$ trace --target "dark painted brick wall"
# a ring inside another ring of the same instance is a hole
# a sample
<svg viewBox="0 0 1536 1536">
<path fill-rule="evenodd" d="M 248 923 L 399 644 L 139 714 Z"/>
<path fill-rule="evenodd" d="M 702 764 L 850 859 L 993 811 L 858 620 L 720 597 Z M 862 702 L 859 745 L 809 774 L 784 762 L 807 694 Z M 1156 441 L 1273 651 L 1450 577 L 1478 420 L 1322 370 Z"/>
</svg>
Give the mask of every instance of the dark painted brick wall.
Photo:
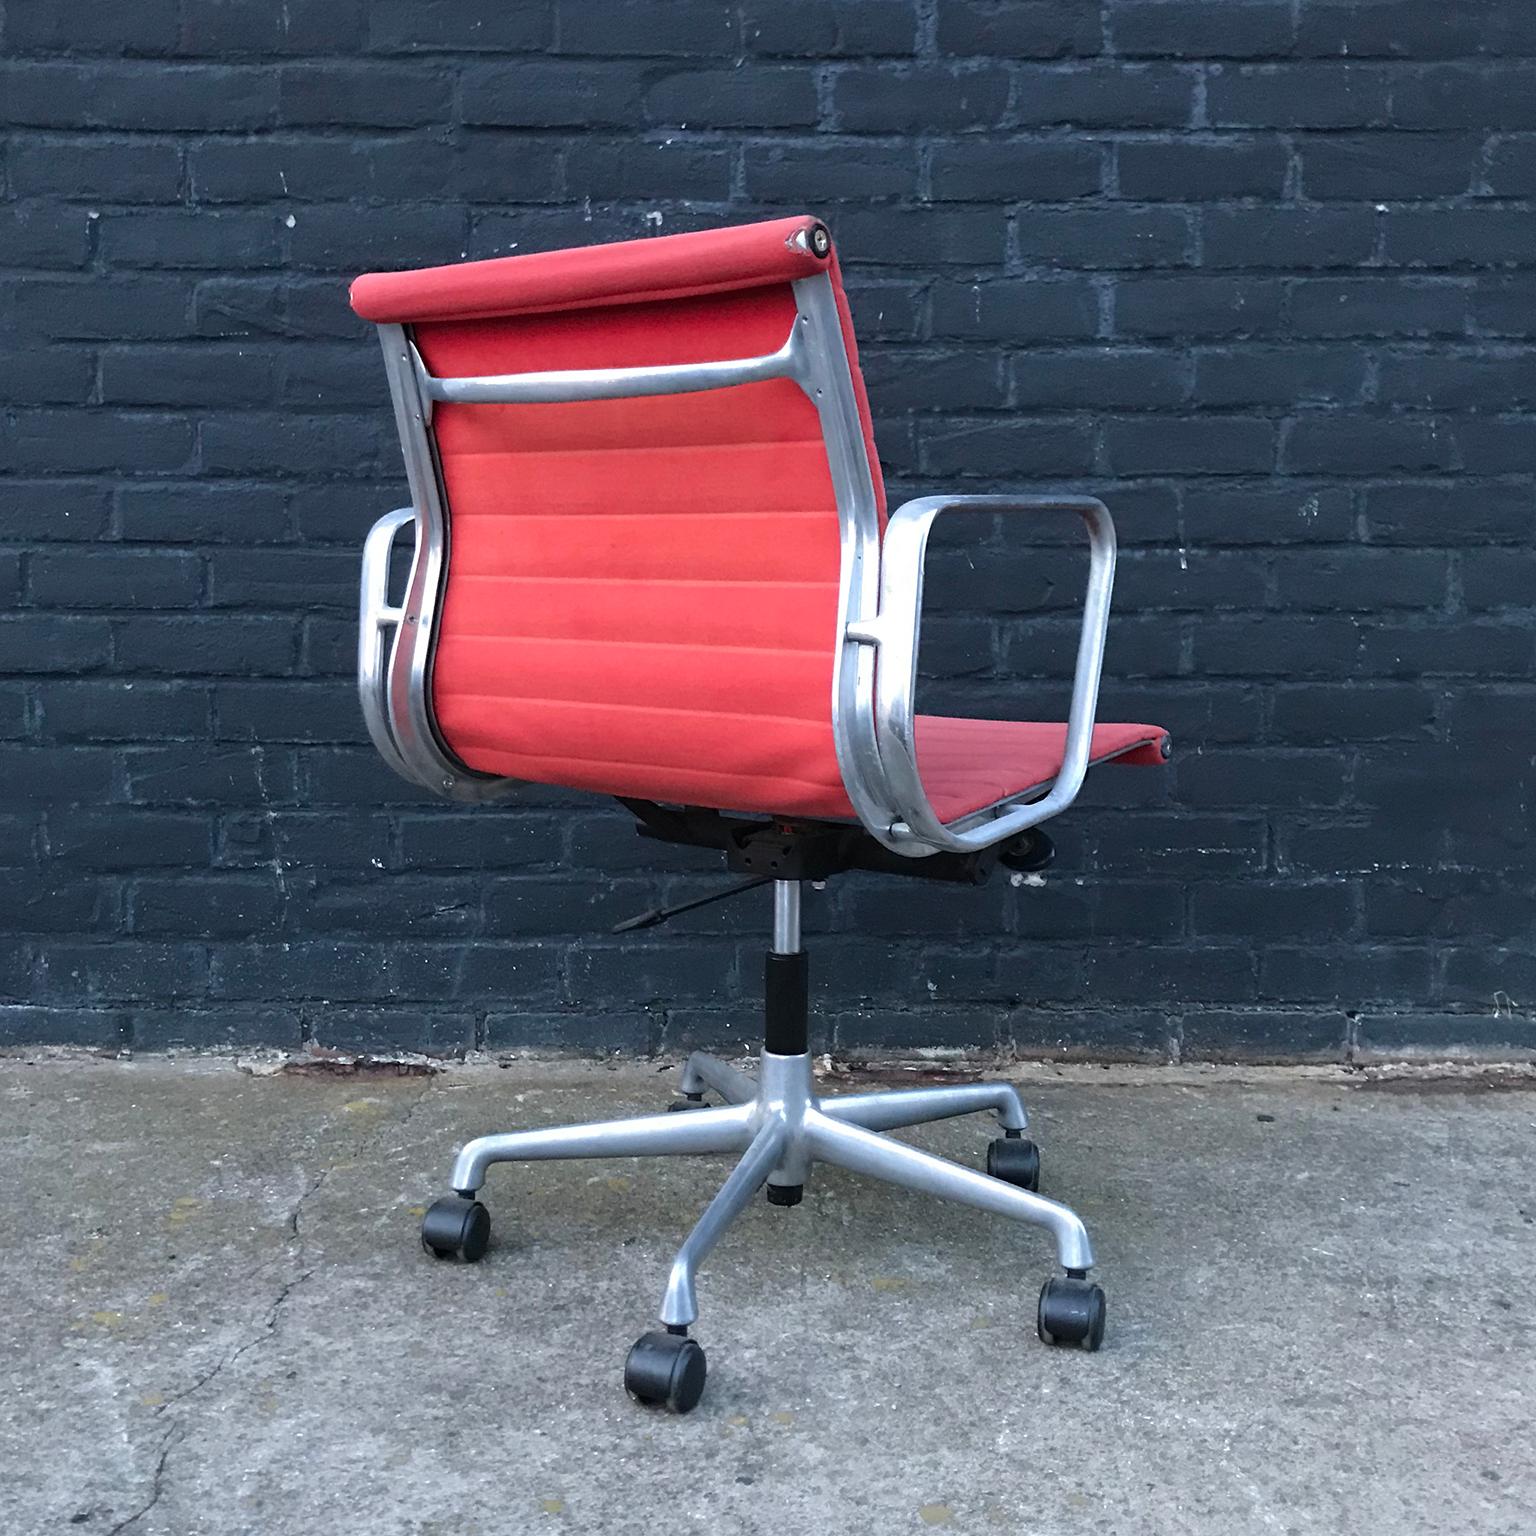
<svg viewBox="0 0 1536 1536">
<path fill-rule="evenodd" d="M 0 1039 L 157 1044 L 316 1040 L 342 1046 L 611 1045 L 633 1050 L 752 1036 L 763 898 L 621 942 L 604 936 L 615 917 L 717 881 L 702 857 L 641 844 L 605 805 L 537 788 L 504 812 L 445 809 L 390 778 L 367 746 L 351 690 L 354 584 L 362 533 L 404 494 L 374 342 L 343 302 L 353 272 L 658 233 L 809 208 L 829 219 L 845 252 L 892 489 L 1081 486 L 1112 503 L 1125 544 L 1105 712 L 1167 722 L 1182 748 L 1170 772 L 1105 771 L 1058 830 L 1061 858 L 1043 888 L 951 889 L 850 877 L 809 902 L 827 1044 L 1003 1044 L 1027 1051 L 1348 1056 L 1424 1045 L 1531 1046 L 1532 947 L 1536 402 L 1536 9 L 1504 0 L 678 0 L 374 0 L 146 0 L 130 5 L 11 0 L 5 15 L 2 271 L 5 509 L 0 535 Z M 1068 543 L 989 526 L 954 529 L 938 556 L 929 702 L 1010 713 L 1060 708 L 1082 567 Z"/>
</svg>

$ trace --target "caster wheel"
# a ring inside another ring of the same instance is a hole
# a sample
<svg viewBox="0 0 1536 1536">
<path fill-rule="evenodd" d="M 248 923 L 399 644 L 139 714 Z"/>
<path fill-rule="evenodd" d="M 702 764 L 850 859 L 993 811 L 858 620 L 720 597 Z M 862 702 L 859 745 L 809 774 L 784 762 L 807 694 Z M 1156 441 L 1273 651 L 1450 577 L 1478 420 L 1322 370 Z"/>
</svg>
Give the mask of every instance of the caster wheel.
<svg viewBox="0 0 1536 1536">
<path fill-rule="evenodd" d="M 658 1330 L 646 1333 L 631 1348 L 625 1363 L 624 1380 L 626 1391 L 637 1402 L 681 1414 L 691 1411 L 701 1399 L 706 1379 L 706 1356 L 701 1346 L 687 1336 Z"/>
<path fill-rule="evenodd" d="M 682 1112 L 700 1109 L 707 1107 L 702 1094 L 696 1095 L 685 1094 L 667 1105 L 668 1112 Z"/>
<path fill-rule="evenodd" d="M 453 1196 L 439 1199 L 429 1207 L 422 1221 L 421 1239 L 424 1249 L 441 1260 L 457 1256 L 468 1262 L 475 1262 L 482 1258 L 488 1247 L 491 1224 L 488 1209 L 476 1200 Z"/>
<path fill-rule="evenodd" d="M 998 1138 L 990 1142 L 987 1150 L 986 1169 L 988 1175 L 1029 1191 L 1038 1191 L 1040 1184 L 1040 1150 L 1035 1142 L 1023 1138 Z"/>
<path fill-rule="evenodd" d="M 1048 835 L 1034 828 L 1022 834 L 1004 847 L 999 859 L 1004 867 L 1022 873 L 1032 873 L 1042 871 L 1053 863 L 1055 855 L 1054 844 Z"/>
<path fill-rule="evenodd" d="M 1106 1316 L 1106 1300 L 1102 1287 L 1083 1278 L 1059 1277 L 1047 1280 L 1041 1289 L 1037 1314 L 1037 1334 L 1046 1344 L 1081 1348 L 1090 1352 L 1098 1350 L 1103 1340 Z"/>
</svg>

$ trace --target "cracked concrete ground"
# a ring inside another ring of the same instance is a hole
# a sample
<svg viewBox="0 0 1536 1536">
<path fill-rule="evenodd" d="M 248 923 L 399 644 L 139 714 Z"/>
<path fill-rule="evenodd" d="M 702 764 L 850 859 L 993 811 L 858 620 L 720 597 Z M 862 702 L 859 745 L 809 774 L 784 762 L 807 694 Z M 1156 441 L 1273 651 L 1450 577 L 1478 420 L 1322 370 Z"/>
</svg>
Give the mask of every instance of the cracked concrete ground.
<svg viewBox="0 0 1536 1536">
<path fill-rule="evenodd" d="M 496 1168 L 488 1186 L 496 1243 L 481 1266 L 435 1263 L 416 1246 L 416 1224 L 463 1136 L 493 1129 L 645 1111 L 667 1101 L 675 1079 L 652 1063 L 471 1064 L 424 1079 L 254 1076 L 227 1060 L 0 1059 L 0 1394 L 0 1532 L 154 1536 L 700 1531 L 881 1533 L 946 1527 L 958 1533 L 1529 1532 L 1536 1529 L 1536 1077 L 1368 1077 L 1324 1070 L 1014 1068 L 1045 1149 L 1045 1188 L 1077 1206 L 1095 1236 L 1111 1329 L 1100 1355 L 1048 1351 L 1033 1339 L 1034 1295 L 1052 1260 L 1043 1234 L 819 1167 L 799 1209 L 754 1206 L 704 1269 L 698 1336 L 711 1354 L 705 1402 L 683 1420 L 635 1408 L 618 1384 L 625 1349 L 652 1320 L 672 1251 L 726 1169 L 720 1158 Z M 956 1158 L 979 1158 L 989 1130 L 976 1118 L 901 1134 Z"/>
</svg>

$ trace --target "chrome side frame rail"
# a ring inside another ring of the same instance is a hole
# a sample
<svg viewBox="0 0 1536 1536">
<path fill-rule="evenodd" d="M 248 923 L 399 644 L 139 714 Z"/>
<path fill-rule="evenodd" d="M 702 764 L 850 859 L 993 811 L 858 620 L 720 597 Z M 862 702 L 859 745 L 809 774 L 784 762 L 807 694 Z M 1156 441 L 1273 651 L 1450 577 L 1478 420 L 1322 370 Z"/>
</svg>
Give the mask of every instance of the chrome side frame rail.
<svg viewBox="0 0 1536 1536">
<path fill-rule="evenodd" d="M 448 798 L 479 803 L 504 799 L 518 789 L 516 781 L 472 773 L 450 756 L 439 741 L 430 717 L 429 684 L 432 649 L 448 549 L 448 528 L 440 473 L 428 424 L 430 405 L 420 393 L 412 362 L 413 347 L 401 325 L 378 326 L 412 502 L 416 538 L 407 582 L 384 672 L 384 711 L 396 756 L 385 758 L 403 777 Z M 365 605 L 363 627 L 368 628 L 368 612 Z M 381 523 L 373 530 L 382 542 Z"/>
<path fill-rule="evenodd" d="M 702 1052 L 688 1057 L 680 1083 L 686 1093 L 712 1088 L 728 1101 L 726 1106 L 479 1137 L 463 1146 L 455 1162 L 451 1184 L 462 1196 L 473 1197 L 483 1186 L 489 1166 L 500 1162 L 737 1152 L 741 1157 L 678 1251 L 669 1273 L 658 1318 L 665 1327 L 683 1330 L 698 1320 L 696 1281 L 700 1265 L 758 1190 L 767 1182 L 803 1183 L 812 1162 L 819 1161 L 1045 1229 L 1054 1242 L 1058 1264 L 1069 1272 L 1082 1273 L 1094 1266 L 1093 1250 L 1083 1221 L 1066 1205 L 876 1133 L 990 1109 L 1006 1132 L 1024 1131 L 1028 1119 L 1017 1091 L 1011 1084 L 995 1083 L 885 1091 L 823 1100 L 816 1094 L 810 1054 L 782 1055 L 762 1051 L 757 1078 Z"/>
<path fill-rule="evenodd" d="M 976 851 L 1012 837 L 1064 811 L 1079 793 L 1088 768 L 1111 602 L 1116 552 L 1115 531 L 1106 506 L 1094 497 L 933 496 L 907 502 L 889 519 L 882 556 L 880 612 L 875 621 L 856 630 L 855 638 L 878 656 L 875 708 L 882 770 L 898 814 L 882 841 L 899 852 Z M 1000 513 L 1065 513 L 1078 515 L 1086 527 L 1091 554 L 1062 764 L 1046 792 L 1023 804 L 1006 804 L 945 825 L 935 813 L 924 788 L 917 760 L 915 700 L 926 551 L 932 525 L 942 513 L 955 510 Z"/>
<path fill-rule="evenodd" d="M 411 777 L 393 734 L 387 702 L 388 664 L 404 610 L 389 601 L 390 563 L 400 531 L 416 522 L 415 509 L 407 507 L 388 513 L 375 524 L 365 542 L 360 585 L 360 621 L 358 639 L 358 681 L 361 706 L 369 737 L 391 768 L 403 777 Z"/>
<path fill-rule="evenodd" d="M 472 772 L 454 759 L 435 734 L 430 712 L 430 661 L 449 544 L 445 498 L 430 425 L 435 402 L 470 404 L 581 401 L 697 392 L 781 378 L 798 383 L 818 412 L 839 519 L 840 571 L 830 714 L 833 743 L 846 793 L 860 823 L 885 847 L 907 857 L 985 849 L 1056 815 L 1075 799 L 1087 770 L 1113 581 L 1116 536 L 1107 510 L 1095 497 L 934 496 L 909 502 L 890 516 L 882 544 L 879 505 L 831 276 L 823 273 L 792 283 L 798 317 L 778 350 L 756 357 L 674 365 L 446 378 L 431 376 L 407 331 L 396 324 L 378 327 L 413 501 L 409 513 L 391 513 L 376 526 L 366 548 L 358 679 L 371 737 L 396 773 L 448 799 L 479 802 L 498 801 L 517 791 L 517 781 Z M 1089 531 L 1090 566 L 1063 762 L 1049 789 L 945 823 L 934 813 L 917 761 L 915 691 L 927 541 L 934 520 L 947 510 L 1076 514 Z M 398 608 L 388 605 L 379 573 L 404 522 L 413 522 L 416 539 L 405 596 Z"/>
<path fill-rule="evenodd" d="M 875 653 L 854 638 L 859 629 L 877 616 L 880 597 L 881 538 L 879 501 L 864 437 L 851 368 L 830 276 L 820 275 L 793 284 L 801 322 L 811 336 L 807 352 L 813 366 L 806 387 L 819 416 L 839 516 L 840 538 L 840 583 L 832 682 L 831 715 L 833 742 L 846 794 L 861 824 L 888 847 L 887 830 L 898 816 L 884 780 L 872 706 L 875 677 Z"/>
</svg>

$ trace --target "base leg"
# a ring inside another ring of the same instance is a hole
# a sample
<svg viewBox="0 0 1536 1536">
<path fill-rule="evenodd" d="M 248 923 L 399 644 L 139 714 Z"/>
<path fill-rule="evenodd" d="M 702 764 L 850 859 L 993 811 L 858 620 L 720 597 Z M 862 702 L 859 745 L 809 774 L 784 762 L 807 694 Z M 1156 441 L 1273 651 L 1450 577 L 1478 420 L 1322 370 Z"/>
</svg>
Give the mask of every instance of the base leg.
<svg viewBox="0 0 1536 1536">
<path fill-rule="evenodd" d="M 698 1094 L 709 1088 L 730 1104 L 738 1104 L 753 1101 L 757 1094 L 757 1083 L 751 1076 L 707 1053 L 693 1052 L 682 1068 L 680 1088 L 684 1094 Z"/>
<path fill-rule="evenodd" d="M 485 1136 L 468 1142 L 458 1153 L 452 1176 L 452 1187 L 464 1195 L 480 1189 L 488 1165 L 508 1161 L 624 1157 L 736 1151 L 745 1148 L 752 1138 L 752 1105 L 733 1105 L 682 1114 L 661 1114 L 571 1126 L 545 1128 Z"/>
<path fill-rule="evenodd" d="M 1093 1265 L 1092 1248 L 1083 1222 L 1072 1210 L 1058 1203 L 854 1125 L 832 1119 L 822 1111 L 808 1111 L 803 1125 L 814 1158 L 902 1186 L 1046 1228 L 1055 1238 L 1060 1265 L 1070 1271 L 1085 1271 Z"/>
<path fill-rule="evenodd" d="M 820 1107 L 823 1114 L 842 1123 L 855 1125 L 878 1132 L 992 1109 L 1006 1131 L 1023 1131 L 1027 1126 L 1027 1117 L 1018 1090 L 1006 1083 L 983 1083 L 874 1092 L 822 1100 Z"/>
<path fill-rule="evenodd" d="M 757 1192 L 779 1160 L 787 1133 L 781 1121 L 772 1121 L 763 1127 L 698 1221 L 674 1259 L 660 1313 L 660 1321 L 669 1328 L 686 1328 L 697 1319 L 694 1280 L 698 1268 L 729 1226 Z"/>
</svg>

